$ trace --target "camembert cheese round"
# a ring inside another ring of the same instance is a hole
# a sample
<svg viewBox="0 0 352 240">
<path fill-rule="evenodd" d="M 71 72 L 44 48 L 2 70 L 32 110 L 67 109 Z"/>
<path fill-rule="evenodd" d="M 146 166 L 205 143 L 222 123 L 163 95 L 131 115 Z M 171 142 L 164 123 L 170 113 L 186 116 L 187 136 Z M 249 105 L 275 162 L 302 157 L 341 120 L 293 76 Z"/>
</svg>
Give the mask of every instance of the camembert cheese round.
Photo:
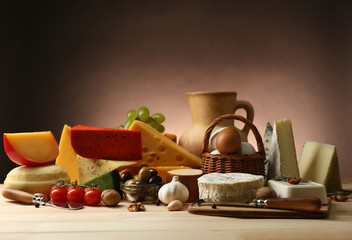
<svg viewBox="0 0 352 240">
<path fill-rule="evenodd" d="M 198 178 L 199 198 L 207 202 L 219 202 L 223 203 L 236 202 L 245 202 L 252 201 L 255 197 L 255 193 L 257 189 L 264 186 L 264 177 L 260 175 L 255 175 L 243 173 L 210 173 L 202 176 Z"/>
</svg>

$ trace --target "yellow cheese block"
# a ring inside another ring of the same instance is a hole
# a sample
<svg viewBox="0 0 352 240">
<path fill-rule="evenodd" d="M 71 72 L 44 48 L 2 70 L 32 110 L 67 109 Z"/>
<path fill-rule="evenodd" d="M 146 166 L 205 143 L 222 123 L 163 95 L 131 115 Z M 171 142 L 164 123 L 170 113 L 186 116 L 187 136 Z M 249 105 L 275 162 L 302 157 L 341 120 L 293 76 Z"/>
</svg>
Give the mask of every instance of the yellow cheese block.
<svg viewBox="0 0 352 240">
<path fill-rule="evenodd" d="M 180 169 L 191 169 L 190 167 L 184 166 L 148 166 L 148 168 L 152 168 L 156 170 L 157 170 L 158 174 L 162 179 L 163 182 L 166 183 L 168 179 L 168 171 Z M 129 171 L 134 176 L 138 174 L 138 173 L 141 168 L 139 165 L 139 167 L 131 166 L 133 167 L 129 167 L 122 171 L 120 172 Z"/>
<path fill-rule="evenodd" d="M 191 153 L 159 132 L 149 125 L 143 122 L 135 120 L 132 124 L 129 130 L 141 131 L 142 137 L 142 160 L 138 162 L 138 166 L 180 166 L 201 167 L 201 160 L 202 159 Z"/>
<path fill-rule="evenodd" d="M 111 160 L 95 159 L 85 158 L 77 154 L 76 158 L 78 166 L 78 170 L 79 178 L 80 183 L 84 183 L 89 181 L 106 173 L 115 170 L 121 171 L 126 168 L 132 166 L 136 164 L 136 162 L 132 161 L 117 161 Z"/>
<path fill-rule="evenodd" d="M 299 172 L 296 154 L 295 144 L 294 139 L 291 120 L 287 119 L 283 119 L 281 120 L 275 121 L 269 154 L 268 169 L 268 179 L 274 178 L 278 176 L 299 177 Z"/>
<path fill-rule="evenodd" d="M 328 144 L 306 141 L 300 158 L 299 165 L 300 176 L 305 179 L 325 185 L 327 192 L 331 192 L 338 191 L 342 189 L 339 167 L 337 152 L 335 146 Z"/>
<path fill-rule="evenodd" d="M 77 179 L 78 184 L 80 183 L 79 178 L 78 169 L 78 165 L 76 159 L 76 154 L 71 144 L 70 133 L 71 127 L 67 125 L 64 125 L 61 136 L 59 146 L 59 154 L 56 160 L 56 165 L 57 165 L 61 166 L 67 170 L 67 172 L 71 179 L 71 181 L 76 181 Z"/>
<path fill-rule="evenodd" d="M 11 188 L 20 190 L 31 193 L 42 193 L 48 196 L 50 195 L 50 185 L 54 183 L 58 180 L 62 180 L 66 183 L 70 183 L 70 179 L 68 175 L 66 170 L 60 166 L 56 165 L 45 165 L 43 166 L 37 166 L 33 167 L 21 166 L 13 169 L 8 173 L 4 183 L 4 188 Z"/>
</svg>

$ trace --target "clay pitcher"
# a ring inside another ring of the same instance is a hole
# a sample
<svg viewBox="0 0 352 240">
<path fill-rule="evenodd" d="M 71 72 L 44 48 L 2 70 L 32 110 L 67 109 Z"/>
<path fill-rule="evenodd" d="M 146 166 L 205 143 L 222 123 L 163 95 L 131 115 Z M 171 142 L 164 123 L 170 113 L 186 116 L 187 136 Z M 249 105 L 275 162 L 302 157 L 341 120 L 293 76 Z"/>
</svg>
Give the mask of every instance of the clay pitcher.
<svg viewBox="0 0 352 240">
<path fill-rule="evenodd" d="M 190 128 L 185 131 L 181 136 L 179 142 L 180 145 L 197 156 L 201 157 L 203 141 L 205 132 L 213 120 L 218 117 L 227 114 L 233 114 L 238 109 L 244 109 L 247 115 L 246 118 L 252 122 L 254 117 L 254 110 L 252 105 L 247 101 L 237 100 L 237 92 L 226 92 L 204 91 L 202 92 L 187 92 L 186 94 L 191 110 L 192 124 Z M 250 129 L 248 125 L 245 125 L 242 130 L 235 127 L 233 120 L 228 120 L 220 123 L 216 126 L 213 132 L 222 127 L 234 127 L 239 131 L 242 141 L 247 141 L 247 137 Z"/>
</svg>

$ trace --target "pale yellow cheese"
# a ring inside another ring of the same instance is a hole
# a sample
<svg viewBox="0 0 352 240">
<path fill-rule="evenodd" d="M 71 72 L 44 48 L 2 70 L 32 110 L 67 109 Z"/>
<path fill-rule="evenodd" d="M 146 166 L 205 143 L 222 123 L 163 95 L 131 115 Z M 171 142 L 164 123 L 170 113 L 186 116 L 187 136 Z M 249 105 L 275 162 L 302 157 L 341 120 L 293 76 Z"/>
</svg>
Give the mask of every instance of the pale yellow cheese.
<svg viewBox="0 0 352 240">
<path fill-rule="evenodd" d="M 332 192 L 337 191 L 342 189 L 340 173 L 337 152 L 335 146 L 328 144 L 306 141 L 300 158 L 299 165 L 300 176 L 304 179 L 310 180 L 325 185 L 327 192 Z"/>
<path fill-rule="evenodd" d="M 299 172 L 296 154 L 295 144 L 294 139 L 291 120 L 287 119 L 283 119 L 281 120 L 275 121 L 269 154 L 268 169 L 268 179 L 274 178 L 278 176 L 299 177 Z"/>
<path fill-rule="evenodd" d="M 152 127 L 147 124 L 140 121 L 134 121 L 128 130 L 141 131 L 142 139 L 142 160 L 137 162 L 139 166 L 181 166 L 181 165 L 193 167 L 201 167 L 201 159 L 195 155 L 191 153 L 156 130 Z"/>
<path fill-rule="evenodd" d="M 76 160 L 76 154 L 73 148 L 72 149 L 70 134 L 71 127 L 67 125 L 64 125 L 61 136 L 59 146 L 59 154 L 56 160 L 56 165 L 62 166 L 62 167 L 66 169 L 71 179 L 71 181 L 76 181 L 76 179 L 78 183 L 80 183 L 79 178 L 77 161 Z"/>
<path fill-rule="evenodd" d="M 76 156 L 77 161 L 79 178 L 80 183 L 84 183 L 89 181 L 106 173 L 115 170 L 121 171 L 126 168 L 127 168 L 136 164 L 136 162 L 132 161 L 117 161 L 111 160 L 95 159 L 85 158 L 79 155 Z"/>
<path fill-rule="evenodd" d="M 11 188 L 20 190 L 31 193 L 41 193 L 45 194 L 49 197 L 51 185 L 58 180 L 62 180 L 66 183 L 70 183 L 70 179 L 68 175 L 66 170 L 62 167 L 57 165 L 45 165 L 43 166 L 29 167 L 25 166 L 21 166 L 13 169 L 8 173 L 4 183 L 4 188 Z"/>
</svg>

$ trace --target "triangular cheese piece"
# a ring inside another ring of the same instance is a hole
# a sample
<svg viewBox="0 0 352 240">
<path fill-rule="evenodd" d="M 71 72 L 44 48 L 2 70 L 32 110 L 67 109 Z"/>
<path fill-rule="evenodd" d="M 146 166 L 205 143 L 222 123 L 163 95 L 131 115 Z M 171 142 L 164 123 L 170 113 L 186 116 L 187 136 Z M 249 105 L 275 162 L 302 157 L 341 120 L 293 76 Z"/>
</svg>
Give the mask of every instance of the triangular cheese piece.
<svg viewBox="0 0 352 240">
<path fill-rule="evenodd" d="M 70 133 L 71 127 L 67 125 L 64 125 L 61 136 L 59 144 L 59 154 L 56 160 L 56 165 L 62 166 L 67 172 L 70 177 L 71 181 L 75 181 L 75 180 L 79 181 L 78 167 L 76 159 L 76 154 L 72 147 L 71 142 Z"/>
<path fill-rule="evenodd" d="M 274 178 L 278 176 L 299 177 L 299 172 L 296 154 L 296 152 L 291 121 L 288 119 L 284 119 L 276 121 L 275 120 L 269 155 L 268 172 L 268 179 Z"/>
<path fill-rule="evenodd" d="M 299 163 L 299 169 L 301 177 L 305 179 L 325 185 L 327 192 L 331 192 L 338 191 L 342 189 L 339 167 L 337 152 L 335 146 L 327 144 L 307 141 L 304 145 Z"/>
<path fill-rule="evenodd" d="M 159 132 L 149 125 L 143 122 L 135 120 L 132 124 L 129 130 L 137 131 L 141 131 L 142 139 L 142 160 L 138 162 L 138 166 L 180 166 L 201 167 L 201 158 L 200 158 L 188 151 Z"/>
<path fill-rule="evenodd" d="M 121 171 L 126 168 L 132 166 L 136 164 L 136 162 L 132 161 L 121 161 L 109 160 L 97 159 L 85 158 L 81 156 L 77 155 L 77 161 L 79 178 L 79 182 L 81 183 L 85 183 L 108 172 L 115 170 Z"/>
</svg>

